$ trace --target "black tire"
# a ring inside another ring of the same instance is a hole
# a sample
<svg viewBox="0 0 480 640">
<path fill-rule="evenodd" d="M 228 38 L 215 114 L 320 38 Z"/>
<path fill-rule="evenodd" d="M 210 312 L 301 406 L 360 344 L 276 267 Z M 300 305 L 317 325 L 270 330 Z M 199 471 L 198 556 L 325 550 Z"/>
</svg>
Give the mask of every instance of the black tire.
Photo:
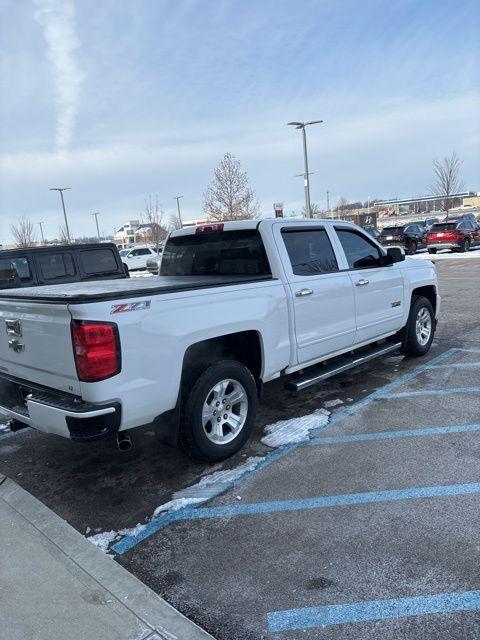
<svg viewBox="0 0 480 640">
<path fill-rule="evenodd" d="M 415 255 L 417 250 L 418 246 L 416 241 L 413 241 L 409 246 L 408 251 L 408 255 Z"/>
<path fill-rule="evenodd" d="M 465 238 L 462 244 L 459 249 L 459 252 L 464 253 L 464 252 L 468 252 L 470 248 L 470 240 L 467 238 Z"/>
<path fill-rule="evenodd" d="M 408 356 L 417 357 L 425 355 L 429 350 L 434 337 L 435 329 L 435 314 L 431 302 L 426 298 L 422 296 L 415 296 L 412 299 L 408 321 L 405 329 L 405 333 L 402 348 L 402 352 Z M 416 326 L 417 318 L 422 310 L 426 311 L 430 317 L 430 335 L 426 343 L 422 344 L 417 335 Z"/>
<path fill-rule="evenodd" d="M 128 265 L 124 263 L 122 263 L 123 265 L 124 272 L 127 277 L 130 277 L 130 271 Z"/>
<path fill-rule="evenodd" d="M 224 460 L 238 452 L 248 439 L 251 433 L 255 420 L 258 403 L 258 393 L 255 379 L 247 367 L 235 360 L 221 360 L 210 365 L 205 369 L 194 376 L 187 376 L 184 389 L 180 420 L 180 447 L 197 460 L 213 462 Z M 202 411 L 213 387 L 225 379 L 230 379 L 239 383 L 245 392 L 248 401 L 245 421 L 236 436 L 229 442 L 222 445 L 211 441 L 202 423 Z"/>
<path fill-rule="evenodd" d="M 430 254 L 435 254 L 437 253 L 437 249 L 436 248 L 432 248 L 430 249 L 429 247 L 428 252 Z"/>
</svg>

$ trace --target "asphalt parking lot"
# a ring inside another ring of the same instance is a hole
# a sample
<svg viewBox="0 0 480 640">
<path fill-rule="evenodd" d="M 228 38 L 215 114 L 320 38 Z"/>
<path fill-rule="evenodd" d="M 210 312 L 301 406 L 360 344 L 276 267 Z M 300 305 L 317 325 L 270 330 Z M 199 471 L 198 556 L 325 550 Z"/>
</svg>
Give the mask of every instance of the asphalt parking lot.
<svg viewBox="0 0 480 640">
<path fill-rule="evenodd" d="M 55 437 L 28 431 L 0 438 L 0 472 L 15 480 L 85 535 L 147 523 L 140 536 L 129 532 L 113 545 L 116 560 L 219 640 L 270 638 L 386 639 L 475 638 L 480 636 L 480 573 L 478 559 L 478 530 L 480 523 L 480 401 L 480 296 L 478 286 L 480 259 L 437 263 L 444 308 L 433 348 L 426 358 L 410 360 L 394 356 L 375 362 L 294 396 L 276 383 L 267 386 L 254 439 L 236 458 L 214 468 L 192 463 L 179 452 L 156 443 L 153 434 L 141 434 L 130 452 L 121 454 L 110 444 L 76 445 Z M 156 507 L 209 472 L 237 466 L 252 456 L 268 456 L 261 465 L 209 502 L 151 518 Z M 264 427 L 277 420 L 303 416 L 333 401 L 331 422 L 310 441 L 271 451 L 259 441 Z"/>
</svg>

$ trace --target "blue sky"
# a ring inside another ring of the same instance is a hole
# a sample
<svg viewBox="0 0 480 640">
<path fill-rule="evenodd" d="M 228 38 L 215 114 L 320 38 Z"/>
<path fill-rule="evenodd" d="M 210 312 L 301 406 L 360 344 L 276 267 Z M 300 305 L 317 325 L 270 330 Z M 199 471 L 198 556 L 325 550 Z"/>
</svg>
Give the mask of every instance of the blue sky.
<svg viewBox="0 0 480 640">
<path fill-rule="evenodd" d="M 106 234 L 125 220 L 140 216 L 148 193 L 157 194 L 167 213 L 173 211 L 175 194 L 183 194 L 184 217 L 201 217 L 202 195 L 221 156 L 228 151 L 240 159 L 259 198 L 264 216 L 271 214 L 274 201 L 283 201 L 287 212 L 303 207 L 302 160 L 300 133 L 285 125 L 289 120 L 322 118 L 325 122 L 308 130 L 312 201 L 325 206 L 327 188 L 334 204 L 342 195 L 351 200 L 414 195 L 429 192 L 432 159 L 456 151 L 463 160 L 463 177 L 467 189 L 480 190 L 480 4 L 473 0 L 120 0 L 0 0 L 2 49 L 0 77 L 0 242 L 9 242 L 9 224 L 24 214 L 35 221 L 44 220 L 46 237 L 57 235 L 61 212 L 57 194 L 48 190 L 50 186 L 72 186 L 66 197 L 73 234 L 94 233 L 93 211 L 101 211 L 100 226 Z"/>
</svg>

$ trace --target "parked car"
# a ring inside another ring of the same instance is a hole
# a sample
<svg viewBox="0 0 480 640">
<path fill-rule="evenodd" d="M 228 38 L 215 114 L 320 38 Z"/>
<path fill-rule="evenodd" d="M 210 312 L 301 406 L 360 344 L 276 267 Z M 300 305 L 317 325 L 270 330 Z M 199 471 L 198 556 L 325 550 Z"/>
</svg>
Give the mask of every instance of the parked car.
<svg viewBox="0 0 480 640">
<path fill-rule="evenodd" d="M 469 221 L 475 223 L 477 222 L 476 217 L 474 213 L 463 213 L 465 214 L 461 214 L 447 215 L 447 216 L 444 220 L 444 222 L 452 222 Z"/>
<path fill-rule="evenodd" d="M 51 285 L 52 284 L 107 279 L 122 279 L 128 277 L 128 272 L 125 272 L 117 247 L 112 243 L 96 243 L 87 245 L 77 244 L 40 247 L 20 248 L 0 251 L 0 289 Z"/>
<path fill-rule="evenodd" d="M 148 259 L 157 256 L 156 248 L 148 245 L 138 246 L 128 249 L 124 249 L 120 251 L 120 255 L 123 262 L 128 271 L 138 270 L 142 270 L 146 269 Z"/>
<path fill-rule="evenodd" d="M 437 217 L 429 217 L 431 218 L 427 218 L 423 221 L 421 222 L 424 222 L 424 226 L 426 227 L 427 231 L 436 223 L 440 221 L 439 220 Z"/>
<path fill-rule="evenodd" d="M 10 416 L 13 429 L 27 426 L 82 442 L 115 436 L 121 448 L 128 448 L 130 429 L 148 425 L 179 444 L 197 459 L 216 461 L 232 455 L 245 443 L 253 428 L 262 384 L 282 377 L 286 388 L 297 391 L 366 361 L 398 350 L 412 356 L 424 356 L 431 346 L 441 305 L 435 265 L 429 260 L 412 261 L 397 247 L 386 250 L 360 228 L 345 221 L 264 219 L 201 225 L 172 232 L 165 245 L 159 278 L 55 285 L 44 291 L 26 288 L 0 293 L 0 322 L 5 323 L 6 333 L 0 340 L 0 407 Z M 322 368 L 308 368 L 323 362 Z"/>
<path fill-rule="evenodd" d="M 374 227 L 363 227 L 364 231 L 365 231 L 371 236 L 375 239 L 378 240 L 380 235 L 380 232 Z"/>
<path fill-rule="evenodd" d="M 162 256 L 163 251 L 163 247 L 159 247 L 158 254 L 153 257 L 150 257 L 147 261 L 146 270 L 153 275 L 159 275 Z"/>
<path fill-rule="evenodd" d="M 405 252 L 413 256 L 418 249 L 426 247 L 425 235 L 427 230 L 417 223 L 410 223 L 406 225 L 392 226 L 382 229 L 379 240 L 383 246 L 395 246 L 404 248 Z"/>
<path fill-rule="evenodd" d="M 434 254 L 440 249 L 449 249 L 453 251 L 464 252 L 468 251 L 470 247 L 480 245 L 480 227 L 476 221 L 473 222 L 468 219 L 462 219 L 459 221 L 452 221 L 435 224 L 427 234 L 427 246 L 429 254 Z"/>
</svg>

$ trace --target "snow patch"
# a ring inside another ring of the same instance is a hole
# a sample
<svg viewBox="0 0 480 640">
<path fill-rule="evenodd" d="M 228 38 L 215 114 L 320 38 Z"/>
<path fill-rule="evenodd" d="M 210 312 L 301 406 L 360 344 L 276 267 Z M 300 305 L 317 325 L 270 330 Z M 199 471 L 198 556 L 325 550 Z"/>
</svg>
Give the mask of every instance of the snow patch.
<svg viewBox="0 0 480 640">
<path fill-rule="evenodd" d="M 100 533 L 87 537 L 87 540 L 99 548 L 102 552 L 107 553 L 109 545 L 114 541 L 118 534 L 118 531 L 109 531 Z"/>
<path fill-rule="evenodd" d="M 269 425 L 265 429 L 266 434 L 261 440 L 262 443 L 272 448 L 276 448 L 288 444 L 301 442 L 308 439 L 311 431 L 324 427 L 328 424 L 330 412 L 322 408 L 312 413 L 302 417 L 285 420 Z"/>
<path fill-rule="evenodd" d="M 201 478 L 199 482 L 191 486 L 174 493 L 170 501 L 159 506 L 154 512 L 154 516 L 170 511 L 174 511 L 193 504 L 198 504 L 218 495 L 223 492 L 238 479 L 246 473 L 255 469 L 265 458 L 262 456 L 255 456 L 247 459 L 244 463 L 233 469 L 221 470 L 208 475 Z"/>
<path fill-rule="evenodd" d="M 337 399 L 331 400 L 324 402 L 324 406 L 328 408 L 332 408 L 339 405 L 344 404 L 343 400 L 342 400 L 338 398 Z"/>
</svg>

